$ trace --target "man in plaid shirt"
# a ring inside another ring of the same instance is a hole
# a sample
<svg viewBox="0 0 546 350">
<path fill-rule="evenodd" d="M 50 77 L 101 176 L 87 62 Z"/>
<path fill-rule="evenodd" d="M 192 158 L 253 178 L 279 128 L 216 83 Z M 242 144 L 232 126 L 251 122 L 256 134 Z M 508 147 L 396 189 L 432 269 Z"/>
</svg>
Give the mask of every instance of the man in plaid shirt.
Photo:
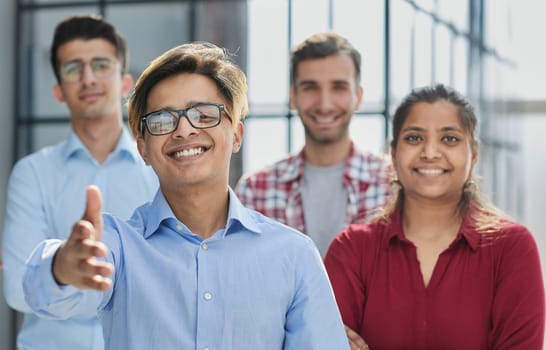
<svg viewBox="0 0 546 350">
<path fill-rule="evenodd" d="M 263 170 L 244 176 L 237 185 L 236 192 L 243 204 L 309 235 L 314 241 L 323 257 L 334 236 L 350 223 L 362 222 L 376 208 L 384 204 L 390 194 L 390 167 L 386 158 L 357 150 L 349 135 L 349 125 L 354 111 L 358 110 L 363 94 L 360 79 L 361 55 L 344 37 L 332 32 L 315 34 L 296 47 L 291 54 L 291 78 L 290 99 L 291 107 L 297 110 L 305 130 L 305 145 L 299 153 L 290 155 Z"/>
</svg>

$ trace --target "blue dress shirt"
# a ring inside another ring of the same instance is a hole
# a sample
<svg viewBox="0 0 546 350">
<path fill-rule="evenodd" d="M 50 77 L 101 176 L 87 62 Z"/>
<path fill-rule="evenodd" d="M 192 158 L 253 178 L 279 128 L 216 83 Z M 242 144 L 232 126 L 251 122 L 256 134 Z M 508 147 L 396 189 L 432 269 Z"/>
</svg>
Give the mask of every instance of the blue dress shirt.
<svg viewBox="0 0 546 350">
<path fill-rule="evenodd" d="M 297 231 L 244 207 L 230 189 L 229 194 L 230 201 L 227 225 L 206 240 L 194 234 L 181 222 L 177 220 L 161 192 L 157 193 L 154 201 L 138 208 L 131 219 L 125 222 L 105 213 L 103 240 L 110 250 L 107 260 L 115 265 L 112 288 L 108 292 L 82 291 L 70 286 L 58 286 L 54 280 L 51 271 L 52 258 L 61 241 L 52 240 L 43 242 L 28 261 L 24 284 L 26 299 L 30 306 L 43 317 L 63 318 L 92 313 L 97 309 L 103 325 L 106 349 L 146 349 L 253 350 L 307 349 L 342 350 L 349 349 L 348 341 L 320 255 L 310 239 Z"/>
<path fill-rule="evenodd" d="M 18 161 L 13 169 L 8 183 L 6 216 L 3 234 L 4 294 L 8 303 L 12 308 L 25 313 L 23 324 L 18 336 L 17 343 L 19 349 L 57 350 L 62 349 L 78 350 L 89 349 L 103 349 L 102 329 L 95 312 L 64 321 L 45 320 L 33 315 L 23 296 L 22 281 L 25 268 L 25 262 L 32 251 L 41 241 L 52 238 L 65 239 L 69 234 L 73 225 L 83 214 L 85 203 L 85 190 L 88 185 L 95 184 L 101 189 L 104 201 L 104 210 L 114 213 L 123 218 L 129 218 L 136 207 L 152 200 L 158 186 L 157 177 L 151 168 L 145 165 L 137 150 L 136 145 L 125 127 L 116 148 L 101 165 L 96 162 L 77 136 L 72 131 L 65 142 L 44 148 Z"/>
</svg>

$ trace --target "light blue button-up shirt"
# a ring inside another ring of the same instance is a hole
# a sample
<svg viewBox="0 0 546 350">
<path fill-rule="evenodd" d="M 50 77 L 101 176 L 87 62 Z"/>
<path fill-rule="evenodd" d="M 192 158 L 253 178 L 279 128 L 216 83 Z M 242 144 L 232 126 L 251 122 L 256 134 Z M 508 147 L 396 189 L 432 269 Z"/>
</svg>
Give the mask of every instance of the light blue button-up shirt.
<svg viewBox="0 0 546 350">
<path fill-rule="evenodd" d="M 54 281 L 51 271 L 52 258 L 61 241 L 52 240 L 43 242 L 29 260 L 24 281 L 24 290 L 28 304 L 43 317 L 62 318 L 98 311 L 103 325 L 106 349 L 146 349 L 273 350 L 288 349 L 301 350 L 305 349 L 348 350 L 349 346 L 329 282 L 317 249 L 308 237 L 286 226 L 244 207 L 230 189 L 230 201 L 228 219 L 225 227 L 206 240 L 194 234 L 181 222 L 177 220 L 161 192 L 157 194 L 153 202 L 138 208 L 127 223 L 105 213 L 103 240 L 110 250 L 107 260 L 115 265 L 113 288 L 107 292 L 82 291 L 70 286 L 59 287 Z"/>
<path fill-rule="evenodd" d="M 26 260 L 32 251 L 41 241 L 51 238 L 65 239 L 69 234 L 73 225 L 83 214 L 85 203 L 85 190 L 88 185 L 95 184 L 101 189 L 104 201 L 104 210 L 114 213 L 123 218 L 129 218 L 136 208 L 146 202 L 152 200 L 158 187 L 157 178 L 152 169 L 144 164 L 128 131 L 124 129 L 116 148 L 101 165 L 96 162 L 77 136 L 72 131 L 65 142 L 54 146 L 47 147 L 18 161 L 13 169 L 9 180 L 7 196 L 7 208 L 3 233 L 4 291 L 5 298 L 11 307 L 25 313 L 22 327 L 17 340 L 18 348 L 23 349 L 58 350 L 62 349 L 79 350 L 103 349 L 102 329 L 96 315 L 91 314 L 64 321 L 43 320 L 33 315 L 23 296 L 22 283 Z"/>
</svg>

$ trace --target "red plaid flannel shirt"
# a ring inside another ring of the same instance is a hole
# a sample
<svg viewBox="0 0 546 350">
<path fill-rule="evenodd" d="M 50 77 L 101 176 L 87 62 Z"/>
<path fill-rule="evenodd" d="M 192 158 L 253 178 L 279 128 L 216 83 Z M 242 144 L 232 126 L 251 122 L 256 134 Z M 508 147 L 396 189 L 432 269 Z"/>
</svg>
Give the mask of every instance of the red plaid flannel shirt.
<svg viewBox="0 0 546 350">
<path fill-rule="evenodd" d="M 304 157 L 303 150 L 297 154 L 291 155 L 260 171 L 243 176 L 237 185 L 235 191 L 238 197 L 245 206 L 258 211 L 265 215 L 306 233 L 300 188 L 303 180 Z M 391 175 L 391 165 L 385 158 L 368 153 L 362 153 L 352 144 L 345 166 L 343 180 L 343 185 L 347 188 L 348 198 L 345 217 L 345 224 L 363 222 L 373 209 L 385 204 L 391 193 L 390 183 Z"/>
</svg>

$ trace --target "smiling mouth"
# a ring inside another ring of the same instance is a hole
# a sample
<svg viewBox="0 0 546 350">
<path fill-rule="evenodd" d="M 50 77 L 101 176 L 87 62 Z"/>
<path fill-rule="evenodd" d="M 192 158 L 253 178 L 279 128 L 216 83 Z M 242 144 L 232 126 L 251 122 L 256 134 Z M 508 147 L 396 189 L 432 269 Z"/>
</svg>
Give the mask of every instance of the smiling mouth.
<svg viewBox="0 0 546 350">
<path fill-rule="evenodd" d="M 323 125 L 330 124 L 334 123 L 335 122 L 335 118 L 327 117 L 329 118 L 323 118 L 313 117 L 313 119 L 315 122 L 315 123 Z"/>
<path fill-rule="evenodd" d="M 313 121 L 317 124 L 322 125 L 334 124 L 337 121 L 340 115 L 320 116 L 313 114 L 311 114 L 311 117 Z"/>
<path fill-rule="evenodd" d="M 437 176 L 442 174 L 447 173 L 447 170 L 443 169 L 436 168 L 436 169 L 416 168 L 413 170 L 420 174 L 427 176 Z"/>
<path fill-rule="evenodd" d="M 97 92 L 95 93 L 90 93 L 82 94 L 78 97 L 82 100 L 95 100 L 103 96 L 103 94 L 98 92 Z"/>
<path fill-rule="evenodd" d="M 178 159 L 192 157 L 202 154 L 208 150 L 208 148 L 202 147 L 197 147 L 193 148 L 190 148 L 177 151 L 170 153 L 169 156 L 173 158 Z"/>
</svg>

